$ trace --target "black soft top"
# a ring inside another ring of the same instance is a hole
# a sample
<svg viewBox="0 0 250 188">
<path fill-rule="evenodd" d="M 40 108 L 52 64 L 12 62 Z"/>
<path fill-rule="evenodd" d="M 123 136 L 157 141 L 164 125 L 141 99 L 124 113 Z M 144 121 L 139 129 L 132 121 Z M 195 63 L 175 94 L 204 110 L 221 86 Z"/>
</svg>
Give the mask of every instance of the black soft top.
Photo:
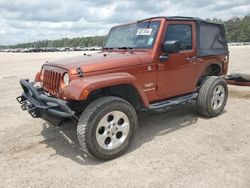
<svg viewBox="0 0 250 188">
<path fill-rule="evenodd" d="M 150 20 L 156 18 L 165 18 L 166 20 L 183 21 L 195 21 L 197 28 L 196 32 L 198 56 L 223 55 L 227 55 L 229 53 L 228 51 L 228 47 L 225 34 L 225 29 L 223 24 L 216 23 L 210 22 L 207 21 L 199 18 L 193 17 L 172 16 L 168 17 L 154 17 L 138 21 L 138 22 Z"/>
</svg>

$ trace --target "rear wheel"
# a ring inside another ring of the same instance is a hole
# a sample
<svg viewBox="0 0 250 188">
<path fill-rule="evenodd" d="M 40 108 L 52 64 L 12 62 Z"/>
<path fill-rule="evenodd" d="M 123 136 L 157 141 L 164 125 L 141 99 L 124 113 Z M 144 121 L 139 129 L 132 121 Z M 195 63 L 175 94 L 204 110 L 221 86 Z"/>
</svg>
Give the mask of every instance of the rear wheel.
<svg viewBox="0 0 250 188">
<path fill-rule="evenodd" d="M 133 106 L 126 101 L 120 98 L 116 97 L 109 96 L 100 98 L 90 104 L 83 112 L 79 121 L 77 132 L 79 142 L 84 152 L 91 156 L 99 159 L 108 160 L 117 157 L 126 151 L 131 143 L 137 126 L 137 116 Z"/>
<path fill-rule="evenodd" d="M 216 76 L 210 76 L 212 77 L 208 77 L 201 85 L 200 88 L 197 102 L 198 104 L 198 109 L 200 113 L 201 114 L 208 117 L 214 117 L 220 115 L 223 110 L 226 104 L 228 96 L 228 89 L 226 81 L 224 78 Z"/>
</svg>

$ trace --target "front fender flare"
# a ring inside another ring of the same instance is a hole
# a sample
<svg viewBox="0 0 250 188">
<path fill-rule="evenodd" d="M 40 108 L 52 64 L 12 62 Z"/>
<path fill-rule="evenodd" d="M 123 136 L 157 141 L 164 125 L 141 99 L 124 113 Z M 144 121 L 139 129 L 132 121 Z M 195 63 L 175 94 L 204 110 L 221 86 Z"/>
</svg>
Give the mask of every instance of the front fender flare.
<svg viewBox="0 0 250 188">
<path fill-rule="evenodd" d="M 118 85 L 128 84 L 133 86 L 137 91 L 145 107 L 149 106 L 149 102 L 141 86 L 138 82 L 135 77 L 128 73 L 123 72 L 121 73 L 111 73 L 105 74 L 86 77 L 81 78 L 77 79 L 71 81 L 69 85 L 64 91 L 64 95 L 67 99 L 80 100 L 85 100 L 92 91 L 103 88 Z M 88 93 L 87 95 L 85 94 Z"/>
</svg>

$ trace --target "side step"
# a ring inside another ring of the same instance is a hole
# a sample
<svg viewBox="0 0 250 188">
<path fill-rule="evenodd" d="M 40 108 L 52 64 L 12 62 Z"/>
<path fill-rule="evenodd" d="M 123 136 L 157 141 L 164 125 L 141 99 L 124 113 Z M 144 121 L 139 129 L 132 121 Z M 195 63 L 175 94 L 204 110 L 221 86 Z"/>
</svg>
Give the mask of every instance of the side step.
<svg viewBox="0 0 250 188">
<path fill-rule="evenodd" d="M 185 104 L 191 102 L 193 100 L 197 99 L 198 93 L 193 93 L 191 94 L 186 95 L 179 97 L 174 98 L 167 100 L 163 101 L 154 103 L 149 105 L 148 109 L 151 110 L 165 110 L 181 104 Z"/>
</svg>

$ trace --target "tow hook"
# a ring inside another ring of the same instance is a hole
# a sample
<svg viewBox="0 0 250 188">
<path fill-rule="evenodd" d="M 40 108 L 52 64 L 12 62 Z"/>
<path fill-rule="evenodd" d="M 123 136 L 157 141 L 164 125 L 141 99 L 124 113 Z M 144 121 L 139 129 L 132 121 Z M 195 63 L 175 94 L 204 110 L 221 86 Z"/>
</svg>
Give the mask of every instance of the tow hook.
<svg viewBox="0 0 250 188">
<path fill-rule="evenodd" d="M 26 102 L 25 100 L 21 106 L 22 110 L 27 110 L 28 111 L 33 110 L 31 109 L 35 107 L 30 103 L 30 102 L 26 100 Z"/>
<path fill-rule="evenodd" d="M 27 100 L 25 102 L 24 100 L 21 106 L 21 109 L 25 111 L 26 109 L 30 115 L 35 118 L 39 116 L 38 115 L 35 109 L 35 106 Z"/>
</svg>

